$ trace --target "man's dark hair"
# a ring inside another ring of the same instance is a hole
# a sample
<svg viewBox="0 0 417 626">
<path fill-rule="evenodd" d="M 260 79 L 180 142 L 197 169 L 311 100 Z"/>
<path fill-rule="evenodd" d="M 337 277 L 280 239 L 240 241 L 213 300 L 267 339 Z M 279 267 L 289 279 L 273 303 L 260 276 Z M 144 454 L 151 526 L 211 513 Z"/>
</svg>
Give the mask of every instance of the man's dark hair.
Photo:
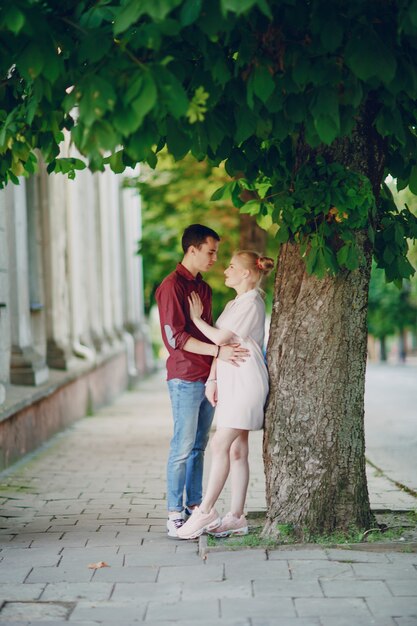
<svg viewBox="0 0 417 626">
<path fill-rule="evenodd" d="M 207 238 L 210 237 L 220 242 L 220 237 L 215 231 L 210 228 L 200 224 L 192 224 L 185 229 L 183 234 L 181 244 L 185 254 L 190 246 L 194 246 L 200 248 L 202 244 L 204 244 Z"/>
</svg>

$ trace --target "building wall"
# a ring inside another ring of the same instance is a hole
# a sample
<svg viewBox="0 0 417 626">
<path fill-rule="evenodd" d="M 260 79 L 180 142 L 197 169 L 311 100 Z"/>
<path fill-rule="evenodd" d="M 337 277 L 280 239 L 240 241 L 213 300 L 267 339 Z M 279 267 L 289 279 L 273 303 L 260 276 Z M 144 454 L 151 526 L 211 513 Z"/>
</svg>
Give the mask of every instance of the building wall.
<svg viewBox="0 0 417 626">
<path fill-rule="evenodd" d="M 0 192 L 0 468 L 5 467 L 36 447 L 52 434 L 73 420 L 109 401 L 117 393 L 153 367 L 144 315 L 141 260 L 135 253 L 141 230 L 139 197 L 133 190 L 123 188 L 124 175 L 115 175 L 111 171 L 95 174 L 83 169 L 73 181 L 59 174 L 48 175 L 42 165 L 39 172 L 29 179 L 21 179 L 19 186 L 10 185 Z"/>
</svg>

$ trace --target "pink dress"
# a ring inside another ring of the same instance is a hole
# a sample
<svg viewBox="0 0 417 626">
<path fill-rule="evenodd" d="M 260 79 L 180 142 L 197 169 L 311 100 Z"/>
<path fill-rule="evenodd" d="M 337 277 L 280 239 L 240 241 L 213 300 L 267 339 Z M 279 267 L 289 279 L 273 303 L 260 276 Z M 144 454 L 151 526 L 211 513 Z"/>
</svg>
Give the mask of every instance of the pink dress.
<svg viewBox="0 0 417 626">
<path fill-rule="evenodd" d="M 217 328 L 230 330 L 235 334 L 230 343 L 235 342 L 250 350 L 251 356 L 238 367 L 217 359 L 218 402 L 216 406 L 215 417 L 218 427 L 226 427 L 249 430 L 258 430 L 263 427 L 264 417 L 264 407 L 268 392 L 268 374 L 262 350 L 264 337 L 265 313 L 265 306 L 262 297 L 257 289 L 252 289 L 228 303 L 216 323 Z"/>
</svg>

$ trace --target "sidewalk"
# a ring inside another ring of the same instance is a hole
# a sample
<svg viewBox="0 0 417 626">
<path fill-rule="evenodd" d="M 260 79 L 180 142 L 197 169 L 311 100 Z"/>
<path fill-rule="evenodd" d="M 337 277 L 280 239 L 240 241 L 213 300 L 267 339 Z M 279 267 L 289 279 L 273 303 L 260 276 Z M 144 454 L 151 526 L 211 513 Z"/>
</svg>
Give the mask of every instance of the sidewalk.
<svg viewBox="0 0 417 626">
<path fill-rule="evenodd" d="M 197 543 L 169 540 L 165 533 L 165 466 L 170 434 L 170 408 L 162 373 L 142 382 L 139 391 L 124 394 L 113 406 L 82 420 L 55 438 L 36 455 L 0 477 L 0 500 L 2 509 L 0 565 L 0 624 L 29 625 L 73 623 L 84 626 L 103 623 L 125 626 L 141 623 L 157 626 L 336 626 L 417 626 L 417 554 L 323 549 L 283 549 L 267 552 L 263 549 L 209 553 L 204 561 L 197 553 Z M 398 490 L 389 480 L 368 469 L 372 507 L 400 509 L 416 507 L 416 499 Z M 248 510 L 259 510 L 265 507 L 261 450 L 261 433 L 253 433 L 251 440 L 251 483 L 249 489 Z M 110 567 L 89 570 L 88 564 L 105 561 Z M 227 511 L 227 492 L 218 509 Z"/>
</svg>

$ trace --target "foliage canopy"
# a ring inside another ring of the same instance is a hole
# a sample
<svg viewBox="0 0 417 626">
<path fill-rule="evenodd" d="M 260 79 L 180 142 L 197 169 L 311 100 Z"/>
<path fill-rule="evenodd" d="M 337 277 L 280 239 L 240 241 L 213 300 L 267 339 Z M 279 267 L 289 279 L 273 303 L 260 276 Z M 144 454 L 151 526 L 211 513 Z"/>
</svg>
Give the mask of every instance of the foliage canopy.
<svg viewBox="0 0 417 626">
<path fill-rule="evenodd" d="M 108 163 L 115 173 L 142 160 L 154 168 L 163 146 L 178 160 L 190 152 L 199 160 L 208 159 L 214 166 L 224 161 L 229 176 L 245 176 L 226 185 L 215 197 L 229 197 L 241 208 L 241 189 L 250 189 L 254 196 L 242 209 L 252 214 L 267 217 L 279 225 L 278 242 L 298 241 L 309 272 L 320 276 L 357 268 L 362 261 L 354 234 L 365 229 L 374 245 L 374 256 L 389 280 L 408 278 L 414 271 L 407 258 L 407 238 L 417 238 L 417 219 L 406 208 L 397 208 L 387 187 L 381 190 L 356 167 L 336 162 L 327 148 L 350 136 L 365 113 L 384 150 L 384 173 L 395 177 L 399 189 L 407 186 L 417 194 L 417 0 L 382 1 L 272 0 L 62 0 L 19 0 L 0 7 L 0 59 L 2 79 L 0 87 L 0 183 L 18 182 L 18 176 L 35 171 L 35 148 L 39 148 L 50 170 L 73 174 L 84 162 L 75 158 L 58 158 L 65 128 L 92 170 L 100 170 Z M 309 152 L 300 163 L 300 144 L 308 146 Z"/>
</svg>

